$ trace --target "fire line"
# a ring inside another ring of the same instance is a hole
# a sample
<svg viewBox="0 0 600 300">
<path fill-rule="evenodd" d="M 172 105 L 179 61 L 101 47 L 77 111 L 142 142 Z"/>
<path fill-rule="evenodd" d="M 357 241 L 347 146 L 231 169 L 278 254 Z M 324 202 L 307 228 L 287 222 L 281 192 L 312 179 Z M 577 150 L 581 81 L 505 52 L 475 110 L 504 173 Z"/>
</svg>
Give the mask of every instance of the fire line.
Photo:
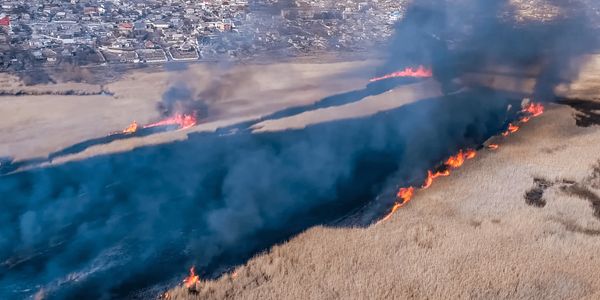
<svg viewBox="0 0 600 300">
<path fill-rule="evenodd" d="M 374 82 L 383 80 L 391 78 L 406 77 L 423 78 L 432 77 L 432 71 L 424 66 L 420 66 L 416 69 L 412 68 L 413 67 L 408 67 L 401 71 L 394 72 L 380 77 L 376 77 L 369 80 L 370 82 Z"/>
<path fill-rule="evenodd" d="M 145 125 L 144 128 L 150 128 L 159 126 L 178 125 L 182 129 L 186 129 L 194 126 L 198 123 L 195 114 L 182 114 L 178 113 L 171 117 L 152 124 Z"/>
<path fill-rule="evenodd" d="M 142 128 L 150 128 L 162 126 L 178 126 L 178 129 L 181 130 L 189 128 L 197 125 L 198 121 L 195 112 L 190 114 L 184 114 L 178 113 L 170 117 L 164 119 L 157 122 L 141 126 L 134 120 L 128 127 L 121 131 L 111 133 L 110 135 L 119 134 L 126 134 L 124 135 L 134 134 Z"/>
<path fill-rule="evenodd" d="M 478 153 L 472 149 L 461 150 L 460 149 L 457 154 L 449 157 L 436 171 L 428 170 L 426 179 L 419 189 L 426 189 L 430 187 L 436 178 L 449 176 L 451 173 L 451 169 L 456 169 L 461 167 L 465 162 L 467 160 L 474 158 Z M 408 187 L 400 187 L 396 196 L 396 200 L 389 213 L 388 213 L 380 220 L 376 224 L 387 221 L 397 211 L 411 200 L 415 193 L 415 189 L 412 185 Z M 520 123 L 527 123 L 531 118 L 539 116 L 544 113 L 544 106 L 539 103 L 530 103 L 524 107 L 519 113 L 521 114 Z M 519 126 L 512 123 L 509 123 L 507 130 L 502 133 L 502 136 L 507 136 L 519 130 Z M 499 144 L 490 144 L 486 147 L 491 150 L 495 150 L 499 148 Z"/>
<path fill-rule="evenodd" d="M 191 289 L 195 289 L 196 285 L 199 281 L 199 276 L 195 274 L 195 268 L 196 267 L 192 266 L 189 271 L 190 272 L 189 276 L 184 279 L 183 283 L 186 288 Z"/>
</svg>

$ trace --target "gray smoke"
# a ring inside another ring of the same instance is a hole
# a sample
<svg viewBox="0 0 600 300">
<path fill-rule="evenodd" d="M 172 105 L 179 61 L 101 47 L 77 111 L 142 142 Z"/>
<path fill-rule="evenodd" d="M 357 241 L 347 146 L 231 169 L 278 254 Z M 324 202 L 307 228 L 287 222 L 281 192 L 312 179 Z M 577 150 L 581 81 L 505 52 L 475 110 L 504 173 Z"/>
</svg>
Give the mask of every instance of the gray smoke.
<svg viewBox="0 0 600 300">
<path fill-rule="evenodd" d="M 368 118 L 317 125 L 304 130 L 273 133 L 220 136 L 216 134 L 194 134 L 186 141 L 134 150 L 130 152 L 92 158 L 59 166 L 14 174 L 0 178 L 0 193 L 3 197 L 0 219 L 0 296 L 5 299 L 25 297 L 41 289 L 50 298 L 104 298 L 129 296 L 131 292 L 183 275 L 192 263 L 208 277 L 217 274 L 225 267 L 242 262 L 251 255 L 312 225 L 335 219 L 363 205 L 385 187 L 386 180 L 393 177 L 402 182 L 412 179 L 421 181 L 425 169 L 444 157 L 465 146 L 473 147 L 501 129 L 506 118 L 506 105 L 513 102 L 488 91 L 478 91 L 446 99 L 432 99 Z M 479 101 L 483 96 L 493 104 Z"/>
<path fill-rule="evenodd" d="M 191 134 L 188 140 L 133 150 L 0 177 L 0 299 L 26 298 L 39 291 L 50 298 L 62 299 L 119 298 L 158 284 L 178 282 L 192 263 L 205 276 L 215 276 L 231 265 L 242 263 L 252 255 L 315 224 L 324 224 L 358 209 L 393 184 L 414 184 L 423 180 L 424 171 L 460 148 L 476 147 L 490 136 L 502 131 L 512 116 L 506 113 L 506 106 L 518 107 L 520 98 L 485 89 L 472 89 L 437 99 L 428 99 L 370 117 L 319 124 L 300 130 L 273 133 L 222 135 L 215 133 Z M 499 18 L 500 4 L 474 1 L 453 8 L 435 0 L 433 7 L 420 2 L 408 10 L 405 20 L 398 24 L 389 63 L 393 68 L 423 64 L 432 65 L 437 78 L 450 88 L 453 78 L 485 62 L 509 63 L 515 66 L 542 63 L 549 74 L 548 84 L 554 81 L 554 68 L 587 47 L 585 24 L 569 19 L 555 23 L 539 24 L 534 28 L 507 25 Z M 238 80 L 247 80 L 248 76 L 216 77 L 207 91 L 197 91 L 192 81 L 175 84 L 165 94 L 166 111 L 179 109 L 178 103 L 209 103 L 226 99 Z M 451 20 L 462 19 L 472 25 L 469 34 L 463 34 Z M 570 38 L 567 32 L 584 27 L 579 35 Z"/>
<path fill-rule="evenodd" d="M 554 95 L 553 90 L 557 83 L 563 80 L 569 80 L 573 74 L 563 74 L 571 69 L 572 59 L 597 48 L 597 35 L 589 18 L 590 6 L 582 1 L 534 1 L 510 1 L 500 0 L 488 1 L 466 0 L 455 1 L 433 0 L 417 1 L 407 9 L 405 18 L 396 25 L 395 34 L 391 42 L 389 59 L 382 68 L 382 73 L 423 64 L 432 68 L 435 76 L 443 85 L 446 91 L 457 90 L 453 80 L 465 73 L 481 71 L 491 65 L 511 67 L 517 74 L 534 66 L 540 68 L 534 97 L 540 101 L 551 101 Z M 526 18 L 519 15 L 531 16 Z"/>
<path fill-rule="evenodd" d="M 172 76 L 172 83 L 167 90 L 163 93 L 161 101 L 157 104 L 157 108 L 162 116 L 170 116 L 176 113 L 183 113 L 188 114 L 195 113 L 198 117 L 203 118 L 218 113 L 216 103 L 228 100 L 235 95 L 236 91 L 253 87 L 255 84 L 254 75 L 251 70 L 244 70 L 240 71 L 240 68 L 230 68 L 227 66 L 214 66 L 211 70 L 211 76 L 200 76 L 183 65 L 175 69 L 172 67 L 169 68 L 176 71 Z"/>
</svg>

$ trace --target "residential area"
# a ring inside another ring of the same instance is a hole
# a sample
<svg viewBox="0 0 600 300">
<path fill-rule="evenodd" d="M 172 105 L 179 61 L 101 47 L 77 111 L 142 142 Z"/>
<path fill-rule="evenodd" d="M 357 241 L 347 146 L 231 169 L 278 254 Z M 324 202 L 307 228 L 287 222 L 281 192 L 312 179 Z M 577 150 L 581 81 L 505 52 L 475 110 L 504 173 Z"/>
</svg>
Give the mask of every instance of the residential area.
<svg viewBox="0 0 600 300">
<path fill-rule="evenodd" d="M 248 58 L 260 56 L 287 56 L 304 55 L 319 51 L 362 51 L 386 40 L 392 33 L 394 23 L 401 18 L 406 0 L 333 1 L 329 0 L 203 0 L 199 1 L 167 0 L 8 0 L 2 2 L 0 9 L 0 70 L 16 71 L 66 64 L 81 66 L 113 64 L 160 63 L 168 61 L 187 61 Z"/>
</svg>

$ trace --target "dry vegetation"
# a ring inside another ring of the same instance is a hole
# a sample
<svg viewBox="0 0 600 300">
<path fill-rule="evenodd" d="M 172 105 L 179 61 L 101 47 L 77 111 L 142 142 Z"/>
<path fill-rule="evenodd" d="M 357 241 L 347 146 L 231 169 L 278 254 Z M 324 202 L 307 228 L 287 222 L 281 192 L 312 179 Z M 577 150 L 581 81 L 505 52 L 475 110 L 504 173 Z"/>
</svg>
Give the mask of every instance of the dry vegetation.
<svg viewBox="0 0 600 300">
<path fill-rule="evenodd" d="M 498 151 L 481 150 L 479 156 L 450 177 L 440 179 L 428 190 L 418 193 L 413 201 L 385 223 L 367 228 L 313 228 L 282 245 L 277 246 L 216 280 L 202 282 L 197 286 L 199 293 L 195 295 L 182 288 L 176 288 L 168 292 L 169 299 L 394 299 L 417 298 L 454 299 L 458 298 L 549 299 L 598 299 L 600 295 L 600 278 L 596 275 L 600 267 L 600 216 L 596 215 L 600 190 L 597 185 L 600 164 L 597 146 L 600 142 L 600 126 L 576 127 L 571 108 L 563 106 L 554 108 L 508 139 L 494 138 L 493 142 L 501 145 Z M 546 205 L 529 205 L 525 197 L 532 188 L 540 190 Z"/>
<path fill-rule="evenodd" d="M 223 66 L 200 64 L 190 65 L 188 69 L 180 72 L 153 72 L 137 71 L 126 74 L 121 80 L 102 86 L 74 82 L 25 86 L 17 77 L 0 73 L 0 94 L 4 93 L 9 96 L 0 96 L 0 157 L 7 156 L 20 160 L 45 155 L 86 139 L 98 137 L 123 129 L 133 120 L 143 124 L 160 118 L 156 107 L 163 93 L 175 82 L 187 82 L 201 93 L 210 88 L 216 78 L 237 74 L 246 74 L 247 78 L 236 83 L 224 98 L 212 104 L 216 112 L 192 130 L 213 130 L 217 127 L 252 119 L 290 106 L 308 104 L 331 95 L 352 90 L 363 85 L 370 75 L 364 73 L 365 68 L 370 70 L 376 61 L 357 62 L 311 63 L 282 63 L 266 65 L 249 65 Z M 115 143 L 101 149 L 91 149 L 81 157 L 108 152 L 129 150 L 133 147 L 146 144 L 159 143 L 185 138 L 185 134 L 174 133 L 158 137 L 154 136 Z M 93 95 L 65 95 L 65 91 L 78 91 Z M 102 88 L 113 95 L 99 95 Z M 26 95 L 16 96 L 19 91 L 24 91 Z"/>
<path fill-rule="evenodd" d="M 207 298 L 279 299 L 482 298 L 600 298 L 600 279 L 596 274 L 600 267 L 600 221 L 595 213 L 596 197 L 600 195 L 599 126 L 576 127 L 571 108 L 557 107 L 531 122 L 514 136 L 491 141 L 502 145 L 497 152 L 484 151 L 451 177 L 441 178 L 427 191 L 419 192 L 411 203 L 383 224 L 366 228 L 312 228 L 284 244 L 276 246 L 216 280 L 201 282 L 196 296 L 181 287 L 168 292 L 170 299 Z M 0 154 L 23 158 L 46 154 L 79 141 L 120 129 L 134 119 L 142 123 L 157 117 L 155 106 L 162 93 L 176 78 L 170 74 L 137 72 L 107 86 L 114 96 L 9 96 L 0 98 Z M 365 78 L 352 73 L 368 63 L 307 64 L 280 64 L 264 66 L 241 66 L 252 69 L 256 76 L 221 104 L 220 115 L 193 130 L 209 130 L 294 105 L 311 103 L 323 97 L 364 85 Z M 367 114 L 393 108 L 419 98 L 414 95 L 406 98 L 396 92 L 355 103 L 268 123 L 261 130 L 284 129 L 284 125 L 299 127 L 312 123 Z M 81 154 L 79 158 L 114 151 L 124 151 L 136 146 L 185 138 L 185 131 L 165 134 L 97 147 Z M 593 85 L 600 60 L 595 56 L 577 81 L 561 87 L 561 94 L 588 96 L 599 90 Z M 217 71 L 197 65 L 183 74 L 203 87 Z M 529 205 L 526 195 L 535 188 L 544 205 Z M 278 75 L 286 71 L 293 75 L 283 79 Z M 322 87 L 325 78 L 330 84 Z"/>
</svg>

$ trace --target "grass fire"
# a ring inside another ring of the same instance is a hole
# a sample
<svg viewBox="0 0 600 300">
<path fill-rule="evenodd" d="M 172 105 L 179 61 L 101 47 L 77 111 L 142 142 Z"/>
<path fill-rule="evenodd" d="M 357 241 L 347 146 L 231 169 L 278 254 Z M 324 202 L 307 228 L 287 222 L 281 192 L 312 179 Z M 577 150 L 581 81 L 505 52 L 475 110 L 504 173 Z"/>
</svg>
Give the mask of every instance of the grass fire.
<svg viewBox="0 0 600 300">
<path fill-rule="evenodd" d="M 192 24 L 184 20 L 201 8 L 190 9 L 164 22 L 93 26 L 90 30 L 109 31 L 99 50 L 79 49 L 103 63 L 85 70 L 111 70 L 100 82 L 49 82 L 36 87 L 12 83 L 24 74 L 1 78 L 0 85 L 39 94 L 0 94 L 0 138 L 0 299 L 280 299 L 365 298 L 388 299 L 419 298 L 595 298 L 600 282 L 593 274 L 600 264 L 596 254 L 599 233 L 600 165 L 594 147 L 599 142 L 597 105 L 555 103 L 563 95 L 598 96 L 587 84 L 598 79 L 600 55 L 591 54 L 598 31 L 586 23 L 594 11 L 547 0 L 550 13 L 523 14 L 519 1 L 423 1 L 379 1 L 314 10 L 297 1 L 243 5 L 243 10 L 258 14 L 270 29 L 245 27 L 246 14 L 225 17 L 220 26 L 199 26 L 190 39 L 177 33 Z M 32 31 L 38 39 L 67 41 L 63 35 L 46 35 L 40 31 L 77 29 L 81 23 L 33 24 L 17 6 L 13 26 L 0 26 L 0 36 L 14 43 Z M 46 72 L 63 61 L 79 61 L 81 57 L 68 51 L 53 51 L 44 43 L 33 43 L 35 64 Z M 364 38 L 334 34 L 340 23 L 383 36 L 354 49 L 348 45 Z M 85 22 L 118 14 L 113 4 L 101 10 L 86 7 Z M 19 56 L 9 51 L 4 66 L 20 67 Z M 153 41 L 130 43 L 128 39 L 144 37 Z M 599 61 L 583 74 L 584 66 L 595 59 Z M 171 15 L 182 9 L 170 4 Z M 137 69 L 122 66 L 133 60 Z M 53 46 L 77 47 L 65 42 Z M 211 23 L 201 16 L 196 23 Z M 125 70 L 113 75 L 111 68 Z M 122 42 L 108 43 L 115 36 Z M 267 52 L 265 62 L 258 52 Z"/>
<path fill-rule="evenodd" d="M 186 288 L 191 291 L 196 291 L 196 287 L 200 280 L 198 275 L 195 272 L 195 267 L 192 266 L 189 271 L 189 276 L 184 279 L 183 283 Z"/>
<path fill-rule="evenodd" d="M 433 170 L 428 170 L 426 179 L 419 189 L 426 189 L 430 187 L 436 178 L 450 176 L 451 174 L 451 170 L 459 168 L 468 160 L 475 158 L 478 153 L 473 149 L 467 149 L 465 150 L 459 150 L 456 155 L 451 156 Z M 384 216 L 378 223 L 386 221 L 391 218 L 392 215 L 411 200 L 415 193 L 415 189 L 412 185 L 408 187 L 403 187 L 399 189 L 396 196 L 397 200 L 394 204 L 389 213 Z M 533 117 L 537 117 L 544 113 L 544 106 L 540 103 L 529 103 L 527 98 L 523 108 L 519 113 L 521 123 L 526 123 Z M 509 123 L 507 130 L 502 133 L 502 136 L 507 136 L 518 131 L 519 126 Z M 499 148 L 499 144 L 489 144 L 487 149 L 495 150 Z"/>
<path fill-rule="evenodd" d="M 396 78 L 408 77 L 417 78 L 429 78 L 433 75 L 431 70 L 423 66 L 420 66 L 416 68 L 408 67 L 401 71 L 393 72 L 380 77 L 375 77 L 370 79 L 370 82 L 375 82 L 387 79 Z"/>
<path fill-rule="evenodd" d="M 168 128 L 176 125 L 176 128 L 181 130 L 190 128 L 198 124 L 197 116 L 196 112 L 194 112 L 189 114 L 177 113 L 175 115 L 156 122 L 141 126 L 135 121 L 134 121 L 126 128 L 121 132 L 116 133 L 133 134 L 137 132 L 141 129 L 144 129 L 160 127 Z"/>
</svg>

